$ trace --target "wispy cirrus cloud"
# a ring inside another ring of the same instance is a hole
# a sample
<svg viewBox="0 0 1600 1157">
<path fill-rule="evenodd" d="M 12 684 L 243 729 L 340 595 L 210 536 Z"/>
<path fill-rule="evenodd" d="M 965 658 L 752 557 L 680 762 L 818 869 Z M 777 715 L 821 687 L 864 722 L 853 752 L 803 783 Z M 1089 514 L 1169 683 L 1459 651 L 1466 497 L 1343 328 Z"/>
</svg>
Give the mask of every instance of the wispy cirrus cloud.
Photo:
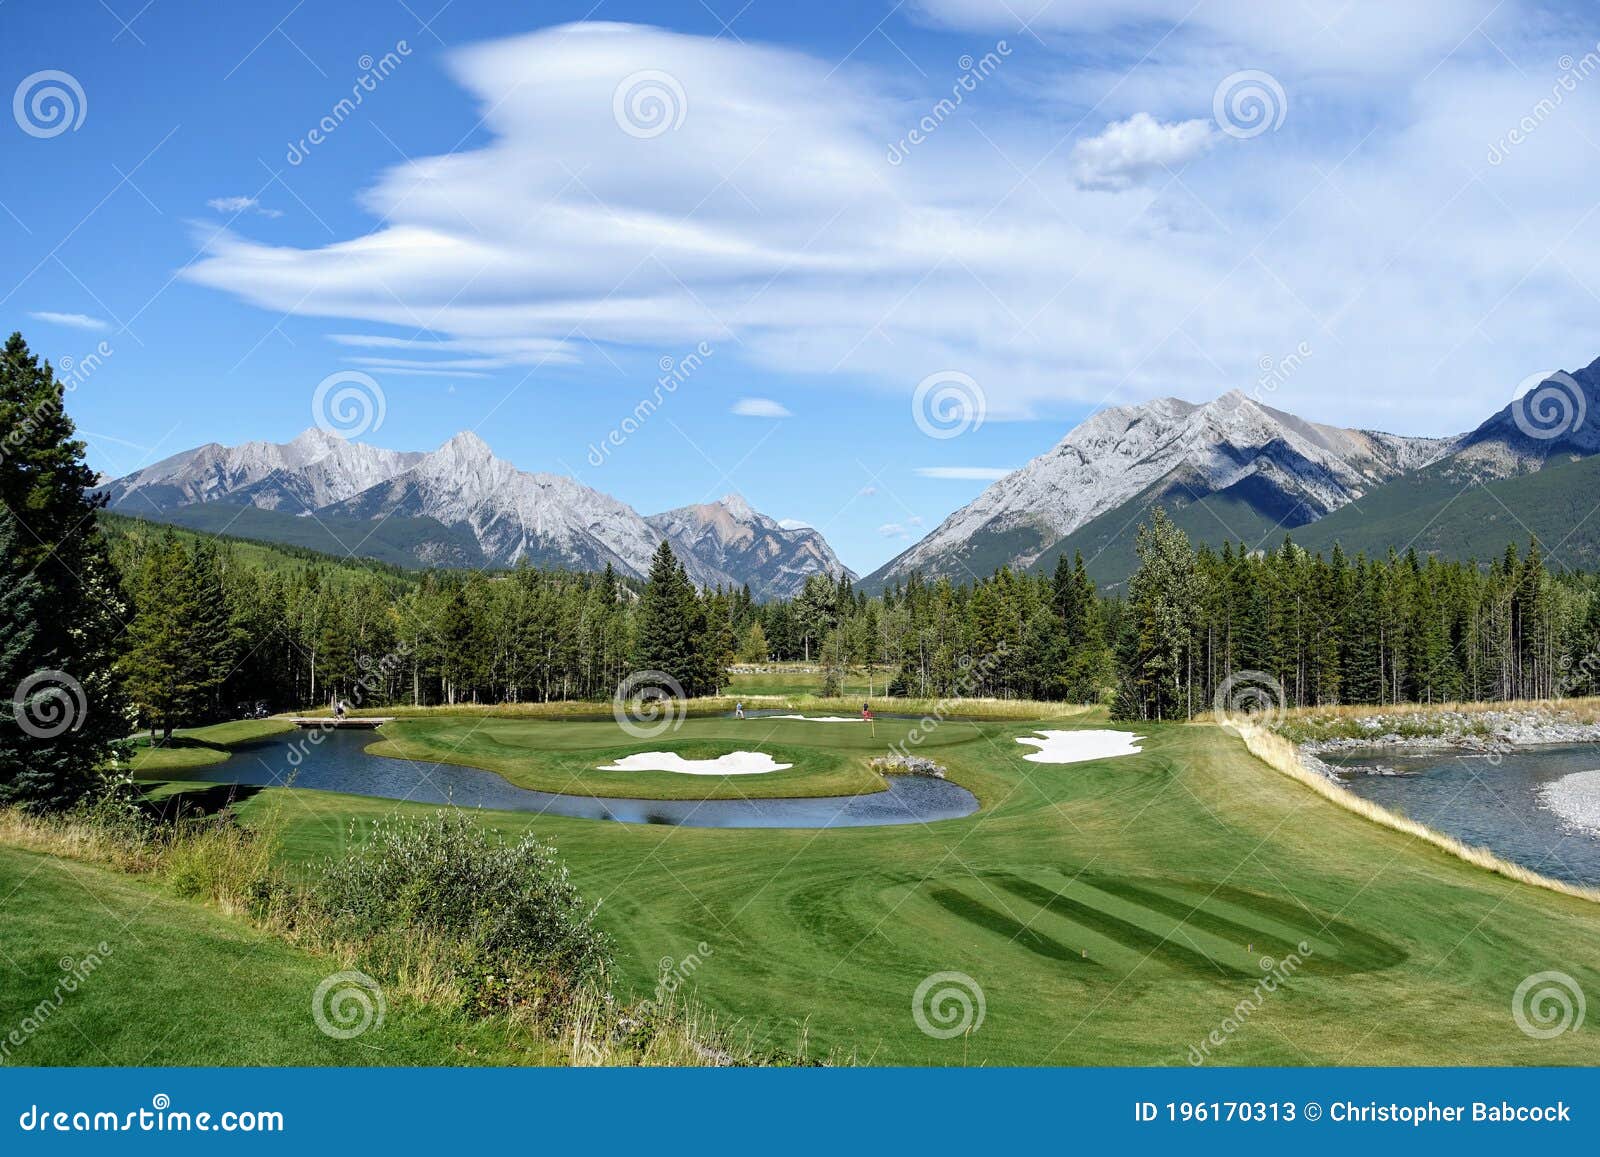
<svg viewBox="0 0 1600 1157">
<path fill-rule="evenodd" d="M 1594 45 L 1575 16 L 1530 20 L 1525 0 L 1420 0 L 1412 6 L 1283 6 L 1167 1 L 922 0 L 925 13 L 945 26 L 1007 30 L 1034 16 L 1049 47 L 1029 46 L 964 114 L 982 133 L 937 133 L 897 167 L 884 154 L 941 80 L 908 101 L 903 78 L 772 46 L 617 24 L 572 24 L 457 50 L 447 63 L 482 112 L 489 143 L 469 151 L 414 159 L 379 172 L 360 202 L 382 225 L 320 246 L 275 245 L 224 229 L 185 275 L 271 310 L 431 334 L 440 354 L 582 359 L 588 341 L 652 349 L 693 334 L 731 342 L 751 369 L 906 393 L 931 372 L 955 368 L 979 381 L 994 419 L 1175 393 L 1196 400 L 1257 382 L 1260 364 L 1314 337 L 1319 356 L 1277 391 L 1276 403 L 1312 418 L 1411 432 L 1453 432 L 1436 391 L 1448 389 L 1462 410 L 1488 411 L 1532 369 L 1588 363 L 1600 235 L 1585 227 L 1597 170 L 1586 128 L 1600 118 L 1600 85 L 1581 85 L 1507 164 L 1489 165 L 1487 125 L 1512 124 L 1550 90 L 1552 61 Z M 1232 72 L 1269 68 L 1289 99 L 1283 127 L 1245 141 L 1207 127 L 1219 83 Z M 683 102 L 651 136 L 625 130 L 613 102 L 624 79 L 650 70 L 671 76 Z"/>
<path fill-rule="evenodd" d="M 234 215 L 250 212 L 269 218 L 277 218 L 284 215 L 281 210 L 262 206 L 257 198 L 251 196 L 236 195 L 209 199 L 206 204 L 217 212 Z"/>
<path fill-rule="evenodd" d="M 96 331 L 108 328 L 108 323 L 101 319 L 81 313 L 46 311 L 30 311 L 28 317 L 51 324 L 78 329 Z"/>
<path fill-rule="evenodd" d="M 792 412 L 780 402 L 768 398 L 752 397 L 745 397 L 737 400 L 731 408 L 732 413 L 739 416 L 778 419 L 793 417 Z"/>
<path fill-rule="evenodd" d="M 944 466 L 926 466 L 916 468 L 914 472 L 921 477 L 936 479 L 959 480 L 996 480 L 1014 472 L 1014 467 Z"/>
</svg>

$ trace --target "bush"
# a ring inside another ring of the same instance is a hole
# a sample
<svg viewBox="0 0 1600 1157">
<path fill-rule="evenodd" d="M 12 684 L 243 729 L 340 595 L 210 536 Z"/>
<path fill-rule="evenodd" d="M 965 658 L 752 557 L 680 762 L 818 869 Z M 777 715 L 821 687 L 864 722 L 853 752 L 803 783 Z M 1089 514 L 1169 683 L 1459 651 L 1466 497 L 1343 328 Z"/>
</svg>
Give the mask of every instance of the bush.
<svg viewBox="0 0 1600 1157">
<path fill-rule="evenodd" d="M 482 1013 L 498 1009 L 522 1009 L 559 1019 L 584 987 L 603 984 L 611 953 L 610 939 L 594 925 L 597 907 L 585 905 L 552 847 L 529 835 L 511 844 L 464 816 L 442 813 L 423 821 L 381 821 L 357 849 L 326 866 L 313 891 L 333 936 L 360 944 L 361 955 L 385 971 L 447 982 L 468 1011 Z"/>
</svg>

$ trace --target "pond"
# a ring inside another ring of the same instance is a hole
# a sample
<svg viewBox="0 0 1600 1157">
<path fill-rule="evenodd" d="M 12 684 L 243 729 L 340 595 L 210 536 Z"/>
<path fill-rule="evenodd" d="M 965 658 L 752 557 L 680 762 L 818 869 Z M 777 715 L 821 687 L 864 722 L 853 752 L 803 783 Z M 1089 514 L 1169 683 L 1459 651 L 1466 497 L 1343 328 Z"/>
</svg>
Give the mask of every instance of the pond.
<svg viewBox="0 0 1600 1157">
<path fill-rule="evenodd" d="M 292 771 L 294 787 L 417 802 L 531 812 L 564 817 L 633 823 L 728 828 L 821 828 L 907 824 L 964 817 L 977 811 L 978 802 L 971 792 L 949 781 L 913 776 L 887 776 L 888 790 L 866 795 L 835 797 L 712 800 L 708 801 L 589 797 L 537 791 L 516 786 L 494 772 L 461 766 L 419 763 L 365 754 L 363 748 L 377 740 L 371 731 L 300 731 L 241 746 L 225 763 L 197 770 L 191 778 L 207 782 L 282 787 Z"/>
<path fill-rule="evenodd" d="M 1396 748 L 1328 754 L 1321 757 L 1338 771 L 1344 784 L 1356 794 L 1473 845 L 1486 847 L 1507 859 L 1553 877 L 1575 883 L 1600 886 L 1600 836 L 1572 824 L 1547 806 L 1544 790 L 1553 788 L 1569 795 L 1573 788 L 1600 778 L 1568 779 L 1600 768 L 1600 744 L 1529 746 L 1498 755 Z"/>
</svg>

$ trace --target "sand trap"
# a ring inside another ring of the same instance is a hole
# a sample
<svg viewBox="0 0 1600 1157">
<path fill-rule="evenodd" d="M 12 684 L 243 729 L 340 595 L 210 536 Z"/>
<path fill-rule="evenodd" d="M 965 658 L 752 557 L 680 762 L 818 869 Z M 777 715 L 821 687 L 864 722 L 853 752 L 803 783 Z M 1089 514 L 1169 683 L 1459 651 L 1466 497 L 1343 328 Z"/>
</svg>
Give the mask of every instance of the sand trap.
<svg viewBox="0 0 1600 1157">
<path fill-rule="evenodd" d="M 1127 732 L 1108 730 L 1041 730 L 1036 737 L 1025 737 L 1015 740 L 1021 744 L 1038 746 L 1039 751 L 1023 756 L 1028 761 L 1053 764 L 1064 764 L 1139 753 L 1143 749 L 1135 744 L 1143 738 Z"/>
<path fill-rule="evenodd" d="M 792 764 L 777 763 L 766 753 L 735 751 L 714 759 L 702 760 L 687 760 L 676 753 L 662 752 L 637 753 L 618 759 L 614 764 L 598 767 L 602 771 L 660 771 L 696 775 L 733 775 L 766 773 L 791 768 Z"/>
<path fill-rule="evenodd" d="M 1600 769 L 1569 774 L 1541 787 L 1538 792 L 1539 801 L 1569 825 L 1595 835 L 1600 835 Z"/>
<path fill-rule="evenodd" d="M 837 723 L 858 723 L 864 721 L 860 716 L 843 717 L 836 716 L 816 717 L 810 717 L 799 714 L 784 714 L 780 715 L 766 716 L 766 718 L 777 719 L 787 719 L 818 722 Z"/>
</svg>

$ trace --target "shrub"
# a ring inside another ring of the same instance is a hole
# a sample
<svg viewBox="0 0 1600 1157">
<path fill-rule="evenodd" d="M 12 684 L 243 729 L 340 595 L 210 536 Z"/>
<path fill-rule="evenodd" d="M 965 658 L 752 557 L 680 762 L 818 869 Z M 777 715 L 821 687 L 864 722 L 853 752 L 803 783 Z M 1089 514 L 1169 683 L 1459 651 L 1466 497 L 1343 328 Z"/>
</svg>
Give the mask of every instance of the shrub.
<svg viewBox="0 0 1600 1157">
<path fill-rule="evenodd" d="M 347 856 L 326 866 L 313 890 L 332 935 L 361 945 L 361 955 L 386 972 L 452 985 L 462 1005 L 474 1013 L 520 1008 L 559 1020 L 582 988 L 603 983 L 611 952 L 610 939 L 594 925 L 598 905 L 586 906 L 552 847 L 529 835 L 510 843 L 461 815 L 442 813 L 422 821 L 383 821 Z"/>
<path fill-rule="evenodd" d="M 230 810 L 212 816 L 178 820 L 162 827 L 165 838 L 165 874 L 170 885 L 180 897 L 212 901 L 226 910 L 247 911 L 261 918 L 267 915 L 266 899 L 281 888 L 277 863 L 279 821 L 271 814 L 263 825 L 252 830 L 239 824 Z"/>
</svg>

